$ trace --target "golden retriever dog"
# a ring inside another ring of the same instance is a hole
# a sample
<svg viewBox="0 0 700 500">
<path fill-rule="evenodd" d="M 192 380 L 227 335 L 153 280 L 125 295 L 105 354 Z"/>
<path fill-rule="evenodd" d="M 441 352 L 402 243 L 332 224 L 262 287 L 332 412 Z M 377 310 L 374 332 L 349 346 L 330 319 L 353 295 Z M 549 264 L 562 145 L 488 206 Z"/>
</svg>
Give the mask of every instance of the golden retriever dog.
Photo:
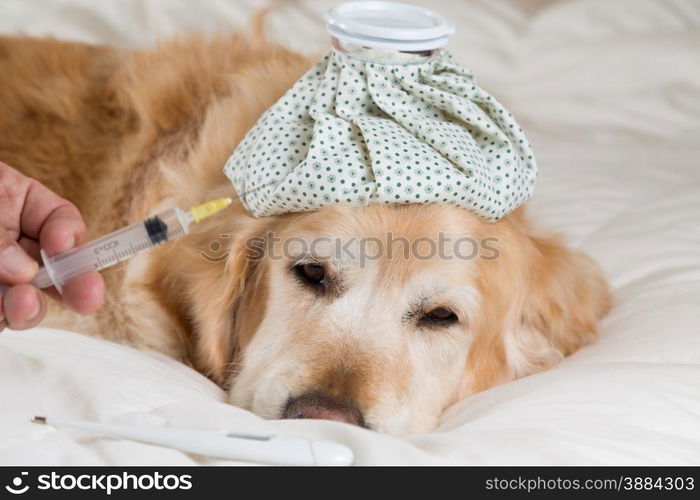
<svg viewBox="0 0 700 500">
<path fill-rule="evenodd" d="M 106 305 L 91 317 L 79 317 L 54 306 L 43 324 L 67 328 L 167 354 L 193 367 L 225 388 L 231 402 L 267 418 L 320 418 L 346 422 L 393 434 L 425 432 L 434 428 L 444 409 L 469 395 L 548 368 L 596 337 L 597 322 L 609 308 L 609 292 L 601 271 L 591 259 L 531 227 L 522 208 L 496 223 L 488 223 L 464 209 L 442 204 L 324 208 L 317 211 L 255 219 L 238 204 L 194 227 L 190 234 L 104 272 L 108 293 Z M 262 113 L 315 62 L 252 33 L 207 40 L 197 37 L 137 51 L 43 39 L 0 38 L 0 160 L 36 179 L 77 205 L 87 222 L 90 239 L 173 206 L 188 207 L 213 198 L 236 194 L 221 170 L 232 151 Z M 430 255 L 432 244 L 442 238 L 475 242 L 479 255 L 472 258 Z M 377 251 L 389 234 L 393 239 L 390 247 Z M 348 252 L 336 253 L 337 241 L 349 246 Z"/>
</svg>

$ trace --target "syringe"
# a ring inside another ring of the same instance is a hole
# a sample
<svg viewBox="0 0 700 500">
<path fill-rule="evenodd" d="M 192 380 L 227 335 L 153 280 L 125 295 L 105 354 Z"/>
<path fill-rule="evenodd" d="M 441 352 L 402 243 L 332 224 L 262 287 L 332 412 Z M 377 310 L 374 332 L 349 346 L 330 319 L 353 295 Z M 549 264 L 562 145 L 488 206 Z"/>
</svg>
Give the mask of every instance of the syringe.
<svg viewBox="0 0 700 500">
<path fill-rule="evenodd" d="M 40 268 L 31 283 L 39 289 L 53 286 L 61 293 L 64 284 L 72 278 L 89 271 L 105 269 L 164 242 L 176 239 L 188 233 L 191 222 L 197 223 L 232 204 L 233 198 L 219 198 L 191 208 L 187 211 L 174 207 L 159 213 L 140 222 L 135 223 L 65 252 L 49 256 L 42 250 L 40 251 L 44 266 Z M 0 284 L 0 294 L 6 290 L 7 286 Z"/>
</svg>

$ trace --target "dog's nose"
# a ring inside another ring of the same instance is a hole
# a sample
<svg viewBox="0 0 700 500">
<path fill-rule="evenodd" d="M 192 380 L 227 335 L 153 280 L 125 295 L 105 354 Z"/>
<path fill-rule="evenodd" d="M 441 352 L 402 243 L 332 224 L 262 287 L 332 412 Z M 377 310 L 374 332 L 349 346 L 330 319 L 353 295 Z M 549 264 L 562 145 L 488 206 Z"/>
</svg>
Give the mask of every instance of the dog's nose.
<svg viewBox="0 0 700 500">
<path fill-rule="evenodd" d="M 364 427 L 365 425 L 363 416 L 359 409 L 352 405 L 339 402 L 336 400 L 324 396 L 312 394 L 306 394 L 301 396 L 289 399 L 283 413 L 282 417 L 286 419 L 317 419 L 330 420 L 348 423 Z"/>
</svg>

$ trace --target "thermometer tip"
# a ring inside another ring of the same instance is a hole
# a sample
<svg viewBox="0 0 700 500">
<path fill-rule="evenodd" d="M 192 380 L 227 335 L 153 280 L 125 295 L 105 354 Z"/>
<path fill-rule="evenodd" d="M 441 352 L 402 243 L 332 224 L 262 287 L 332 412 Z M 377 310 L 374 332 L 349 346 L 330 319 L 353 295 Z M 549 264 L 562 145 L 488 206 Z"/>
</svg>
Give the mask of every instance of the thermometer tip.
<svg viewBox="0 0 700 500">
<path fill-rule="evenodd" d="M 40 424 L 44 424 L 44 426 L 47 422 L 47 420 L 45 416 L 34 416 L 31 420 L 32 423 Z"/>
</svg>

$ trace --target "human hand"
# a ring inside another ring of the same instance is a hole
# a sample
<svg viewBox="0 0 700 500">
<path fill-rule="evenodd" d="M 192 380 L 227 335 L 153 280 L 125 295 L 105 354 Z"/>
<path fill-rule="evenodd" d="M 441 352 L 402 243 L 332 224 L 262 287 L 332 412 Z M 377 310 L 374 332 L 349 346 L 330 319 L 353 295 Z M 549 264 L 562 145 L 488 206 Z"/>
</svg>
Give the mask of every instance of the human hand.
<svg viewBox="0 0 700 500">
<path fill-rule="evenodd" d="M 75 205 L 57 195 L 37 181 L 0 162 L 0 283 L 9 286 L 0 297 L 0 331 L 6 326 L 18 330 L 27 329 L 38 324 L 46 313 L 46 296 L 29 283 L 37 272 L 40 247 L 50 256 L 68 250 L 81 242 L 85 235 L 86 229 L 83 219 Z M 101 305 L 104 299 L 104 283 L 97 272 L 89 272 L 74 278 L 64 285 L 62 296 L 53 288 L 43 290 L 70 309 L 82 314 L 91 313 Z"/>
</svg>

